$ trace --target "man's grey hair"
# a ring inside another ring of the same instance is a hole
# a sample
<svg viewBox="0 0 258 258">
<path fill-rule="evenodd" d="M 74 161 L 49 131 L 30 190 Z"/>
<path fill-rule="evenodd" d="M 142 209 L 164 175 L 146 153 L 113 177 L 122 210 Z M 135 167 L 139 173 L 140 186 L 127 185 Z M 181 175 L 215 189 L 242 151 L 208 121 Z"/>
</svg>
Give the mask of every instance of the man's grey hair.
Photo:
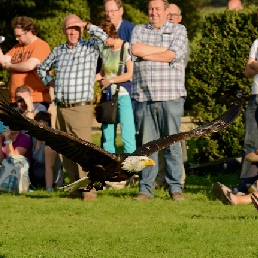
<svg viewBox="0 0 258 258">
<path fill-rule="evenodd" d="M 178 6 L 179 11 L 178 14 L 181 15 L 181 13 L 182 13 L 180 8 Z"/>
<path fill-rule="evenodd" d="M 182 12 L 180 8 L 175 4 L 173 3 L 168 4 L 170 5 L 174 5 L 178 7 L 178 15 L 180 15 L 181 17 Z"/>
</svg>

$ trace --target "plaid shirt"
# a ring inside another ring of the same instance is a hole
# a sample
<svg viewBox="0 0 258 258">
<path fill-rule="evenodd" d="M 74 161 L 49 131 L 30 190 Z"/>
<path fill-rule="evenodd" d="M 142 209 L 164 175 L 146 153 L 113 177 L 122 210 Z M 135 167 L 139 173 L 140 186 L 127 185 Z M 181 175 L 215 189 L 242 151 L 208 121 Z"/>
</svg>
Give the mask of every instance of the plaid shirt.
<svg viewBox="0 0 258 258">
<path fill-rule="evenodd" d="M 55 83 L 54 90 L 56 99 L 55 102 L 62 102 L 71 103 L 84 101 L 93 99 L 96 68 L 98 56 L 104 45 L 108 37 L 106 33 L 97 26 L 91 25 L 89 31 L 92 36 L 89 40 L 80 39 L 76 45 L 71 50 L 66 43 L 56 47 L 55 47 L 45 61 L 41 63 L 37 70 L 38 75 L 46 86 L 52 79 L 48 72 L 53 68 L 55 68 Z"/>
<path fill-rule="evenodd" d="M 147 101 L 167 101 L 185 96 L 187 95 L 184 85 L 185 83 L 185 66 L 184 61 L 187 51 L 188 42 L 186 29 L 183 25 L 167 22 L 157 31 L 152 25 L 148 24 L 135 26 L 131 36 L 131 45 L 138 43 L 140 40 L 143 44 L 147 44 L 151 46 L 165 46 L 169 50 L 175 51 L 176 55 L 172 62 L 169 63 L 163 62 L 145 61 L 133 55 L 134 67 L 132 89 L 132 98 L 133 98 L 140 102 Z"/>
</svg>

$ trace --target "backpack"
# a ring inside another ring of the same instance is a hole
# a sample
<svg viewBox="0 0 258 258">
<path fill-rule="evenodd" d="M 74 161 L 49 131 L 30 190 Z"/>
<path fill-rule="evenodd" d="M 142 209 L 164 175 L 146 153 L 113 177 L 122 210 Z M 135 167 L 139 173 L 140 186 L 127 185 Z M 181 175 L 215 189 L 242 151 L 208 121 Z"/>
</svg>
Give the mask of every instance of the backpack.
<svg viewBox="0 0 258 258">
<path fill-rule="evenodd" d="M 23 193 L 27 192 L 30 184 L 29 176 L 28 173 L 29 169 L 29 165 L 28 161 L 24 156 L 20 155 L 16 155 L 9 157 L 5 158 L 2 162 L 2 167 L 0 171 L 0 192 L 10 192 Z"/>
</svg>

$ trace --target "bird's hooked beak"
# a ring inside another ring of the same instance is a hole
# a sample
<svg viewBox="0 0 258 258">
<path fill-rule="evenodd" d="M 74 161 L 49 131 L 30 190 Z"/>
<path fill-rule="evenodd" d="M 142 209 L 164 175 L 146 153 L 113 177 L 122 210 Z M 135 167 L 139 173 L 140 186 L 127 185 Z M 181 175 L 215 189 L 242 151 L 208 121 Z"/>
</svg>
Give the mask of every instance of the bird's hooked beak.
<svg viewBox="0 0 258 258">
<path fill-rule="evenodd" d="M 149 158 L 144 162 L 144 163 L 146 167 L 149 166 L 155 166 L 155 164 L 154 160 L 153 160 Z"/>
</svg>

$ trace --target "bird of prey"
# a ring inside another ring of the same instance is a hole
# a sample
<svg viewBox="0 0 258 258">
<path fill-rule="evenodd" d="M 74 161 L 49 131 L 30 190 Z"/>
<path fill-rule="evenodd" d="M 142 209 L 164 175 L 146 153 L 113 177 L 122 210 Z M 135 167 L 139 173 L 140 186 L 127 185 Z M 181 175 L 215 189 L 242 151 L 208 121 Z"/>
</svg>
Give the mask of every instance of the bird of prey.
<svg viewBox="0 0 258 258">
<path fill-rule="evenodd" d="M 147 166 L 154 166 L 154 162 L 148 156 L 170 145 L 182 140 L 192 137 L 197 137 L 207 135 L 214 132 L 218 132 L 232 123 L 240 113 L 245 100 L 243 99 L 237 104 L 230 107 L 229 110 L 213 121 L 209 123 L 189 131 L 171 135 L 150 142 L 143 145 L 130 154 L 112 154 L 93 144 L 83 140 L 72 134 L 57 130 L 41 124 L 36 121 L 22 115 L 13 108 L 9 103 L 0 100 L 0 121 L 9 126 L 13 130 L 23 130 L 31 136 L 39 140 L 43 141 L 54 150 L 63 155 L 74 162 L 78 163 L 85 171 L 89 171 L 87 177 L 73 183 L 72 185 L 65 187 L 65 190 L 71 191 L 83 185 L 91 189 L 96 181 L 102 184 L 106 181 L 118 182 L 126 180 L 136 172 L 140 171 Z"/>
</svg>

